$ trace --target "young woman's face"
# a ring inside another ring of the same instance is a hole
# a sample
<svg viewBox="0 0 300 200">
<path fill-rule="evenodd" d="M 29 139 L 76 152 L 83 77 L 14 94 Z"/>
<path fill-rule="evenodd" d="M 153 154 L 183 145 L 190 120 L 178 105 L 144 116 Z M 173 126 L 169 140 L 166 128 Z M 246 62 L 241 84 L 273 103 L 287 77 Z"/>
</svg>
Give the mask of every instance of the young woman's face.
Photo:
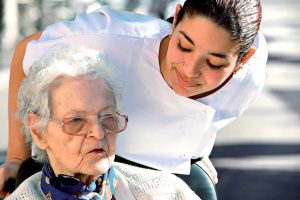
<svg viewBox="0 0 300 200">
<path fill-rule="evenodd" d="M 221 85 L 233 72 L 236 68 L 237 56 L 237 45 L 231 39 L 230 33 L 207 18 L 201 17 L 185 17 L 175 28 L 170 39 L 165 63 L 161 67 L 161 71 L 164 78 L 170 87 L 178 94 L 187 97 L 204 93 L 214 89 Z"/>
<path fill-rule="evenodd" d="M 78 174 L 87 175 L 98 175 L 107 171 L 114 158 L 115 152 L 115 147 L 117 134 L 109 134 L 104 131 L 103 127 L 99 124 L 96 116 L 90 116 L 93 123 L 93 125 L 89 132 L 85 135 L 77 136 L 69 135 L 63 132 L 61 127 L 56 123 L 50 121 L 44 134 L 44 138 L 47 144 L 46 149 L 52 167 L 56 174 L 65 174 L 75 176 Z M 51 102 L 53 110 L 51 117 L 58 120 L 71 117 L 84 116 L 100 113 L 103 114 L 115 113 L 116 110 L 112 91 L 100 80 L 74 79 L 65 79 L 63 84 L 54 89 L 51 93 Z"/>
</svg>

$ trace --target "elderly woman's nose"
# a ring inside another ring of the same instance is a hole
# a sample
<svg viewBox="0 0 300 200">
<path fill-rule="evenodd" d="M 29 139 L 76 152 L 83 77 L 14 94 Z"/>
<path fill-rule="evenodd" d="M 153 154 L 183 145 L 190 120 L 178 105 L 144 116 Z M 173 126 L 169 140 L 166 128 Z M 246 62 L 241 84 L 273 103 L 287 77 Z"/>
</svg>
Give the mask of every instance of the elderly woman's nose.
<svg viewBox="0 0 300 200">
<path fill-rule="evenodd" d="M 100 139 L 104 138 L 105 134 L 105 131 L 103 127 L 98 121 L 97 119 L 97 121 L 95 120 L 93 125 L 91 129 L 88 134 L 88 137 L 92 137 L 96 138 L 100 140 Z"/>
</svg>

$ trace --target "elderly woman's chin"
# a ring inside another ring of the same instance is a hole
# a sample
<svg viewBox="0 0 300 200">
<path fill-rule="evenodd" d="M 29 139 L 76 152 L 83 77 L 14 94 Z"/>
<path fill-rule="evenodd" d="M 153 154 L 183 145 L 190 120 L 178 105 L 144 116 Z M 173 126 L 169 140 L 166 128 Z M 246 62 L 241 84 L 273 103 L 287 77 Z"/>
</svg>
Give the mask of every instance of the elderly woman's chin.
<svg viewBox="0 0 300 200">
<path fill-rule="evenodd" d="M 110 168 L 112 163 L 114 159 L 114 156 L 107 156 L 109 157 L 102 158 L 100 159 L 96 157 L 91 159 L 90 162 L 86 162 L 88 165 L 84 171 L 83 173 L 91 175 L 97 175 L 106 173 L 109 168 Z"/>
</svg>

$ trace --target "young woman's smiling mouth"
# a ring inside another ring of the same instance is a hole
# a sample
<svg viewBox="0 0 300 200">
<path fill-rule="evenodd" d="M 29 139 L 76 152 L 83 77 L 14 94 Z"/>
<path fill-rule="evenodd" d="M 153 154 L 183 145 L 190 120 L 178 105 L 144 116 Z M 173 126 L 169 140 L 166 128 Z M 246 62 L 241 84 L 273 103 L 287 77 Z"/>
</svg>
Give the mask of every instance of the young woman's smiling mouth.
<svg viewBox="0 0 300 200">
<path fill-rule="evenodd" d="M 200 84 L 195 82 L 195 81 L 188 80 L 181 74 L 176 70 L 176 76 L 179 83 L 185 87 L 196 87 L 200 85 Z"/>
</svg>

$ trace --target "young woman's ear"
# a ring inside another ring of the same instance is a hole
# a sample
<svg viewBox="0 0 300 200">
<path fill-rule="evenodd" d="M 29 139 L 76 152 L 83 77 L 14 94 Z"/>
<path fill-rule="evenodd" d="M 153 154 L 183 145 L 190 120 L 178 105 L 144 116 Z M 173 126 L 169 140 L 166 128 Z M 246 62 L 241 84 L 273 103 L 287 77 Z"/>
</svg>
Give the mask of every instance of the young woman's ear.
<svg viewBox="0 0 300 200">
<path fill-rule="evenodd" d="M 173 30 L 176 26 L 178 21 L 178 14 L 179 12 L 182 8 L 183 7 L 179 4 L 177 4 L 175 8 L 175 13 L 174 18 L 172 24 L 172 28 Z"/>
<path fill-rule="evenodd" d="M 31 111 L 28 115 L 28 117 L 27 121 L 28 127 L 30 131 L 33 141 L 39 148 L 44 149 L 46 148 L 47 144 L 44 139 L 43 136 L 42 132 L 36 128 L 36 124 L 38 123 L 40 119 L 39 116 L 32 112 Z"/>
<path fill-rule="evenodd" d="M 243 57 L 237 66 L 234 71 L 234 73 L 238 72 L 239 70 L 243 68 L 243 66 L 254 54 L 256 50 L 255 47 L 251 47 L 249 50 Z"/>
<path fill-rule="evenodd" d="M 256 50 L 256 48 L 255 47 L 251 47 L 247 53 L 245 54 L 241 60 L 241 62 L 240 62 L 242 65 L 246 63 L 254 54 Z"/>
</svg>

